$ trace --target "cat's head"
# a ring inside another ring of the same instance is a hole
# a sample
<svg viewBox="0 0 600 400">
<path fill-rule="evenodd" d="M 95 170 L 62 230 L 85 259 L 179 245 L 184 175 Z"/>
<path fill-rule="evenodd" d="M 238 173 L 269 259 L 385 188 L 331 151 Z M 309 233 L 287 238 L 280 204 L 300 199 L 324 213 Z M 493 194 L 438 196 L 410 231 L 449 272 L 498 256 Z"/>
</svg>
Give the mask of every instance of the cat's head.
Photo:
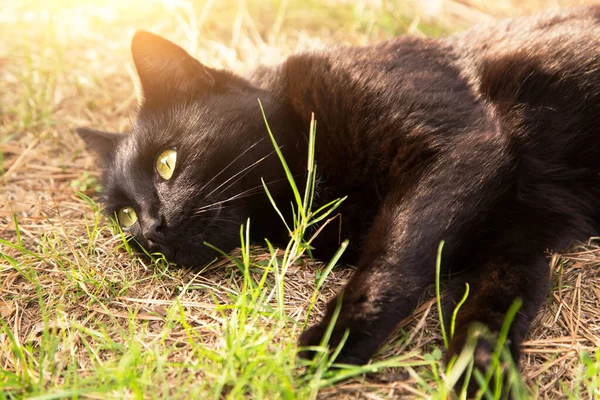
<svg viewBox="0 0 600 400">
<path fill-rule="evenodd" d="M 239 229 L 249 216 L 253 219 L 253 227 L 278 222 L 261 220 L 270 214 L 271 206 L 261 184 L 261 177 L 267 184 L 284 182 L 284 174 L 268 135 L 257 99 L 261 100 L 269 123 L 280 145 L 288 146 L 287 154 L 293 157 L 293 149 L 299 142 L 290 139 L 293 135 L 282 135 L 283 131 L 289 130 L 294 117 L 282 103 L 245 80 L 225 71 L 211 69 L 203 65 L 178 46 L 162 38 L 146 32 L 137 32 L 132 41 L 133 59 L 141 82 L 144 98 L 131 133 L 125 134 L 110 133 L 81 128 L 76 131 L 100 157 L 104 165 L 102 202 L 108 215 L 115 216 L 121 226 L 132 234 L 141 245 L 151 252 L 162 252 L 170 261 L 186 265 L 201 265 L 213 259 L 216 253 L 203 244 L 207 242 L 226 252 L 239 245 Z"/>
</svg>

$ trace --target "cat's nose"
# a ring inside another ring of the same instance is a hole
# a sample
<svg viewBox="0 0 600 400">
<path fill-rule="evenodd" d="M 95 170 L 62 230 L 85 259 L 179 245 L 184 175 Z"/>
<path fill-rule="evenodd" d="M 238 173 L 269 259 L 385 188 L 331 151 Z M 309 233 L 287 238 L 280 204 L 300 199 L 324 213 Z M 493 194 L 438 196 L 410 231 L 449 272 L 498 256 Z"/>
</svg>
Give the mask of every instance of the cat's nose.
<svg viewBox="0 0 600 400">
<path fill-rule="evenodd" d="M 144 237 L 148 240 L 152 242 L 160 244 L 164 244 L 165 240 L 165 228 L 163 223 L 159 220 L 154 220 L 150 225 L 144 232 Z"/>
</svg>

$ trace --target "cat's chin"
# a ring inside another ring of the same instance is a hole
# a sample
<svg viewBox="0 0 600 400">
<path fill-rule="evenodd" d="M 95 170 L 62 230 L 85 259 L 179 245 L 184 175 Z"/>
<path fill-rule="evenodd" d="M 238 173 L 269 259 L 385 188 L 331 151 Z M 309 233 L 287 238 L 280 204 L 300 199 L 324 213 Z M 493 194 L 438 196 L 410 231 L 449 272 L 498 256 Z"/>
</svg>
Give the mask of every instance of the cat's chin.
<svg viewBox="0 0 600 400">
<path fill-rule="evenodd" d="M 131 240 L 132 246 L 140 256 L 158 257 L 163 256 L 170 263 L 174 264 L 179 267 L 197 268 L 202 267 L 212 262 L 220 256 L 217 252 L 207 246 L 202 246 L 202 248 L 196 248 L 192 245 L 187 246 L 183 244 L 180 249 L 154 243 L 147 243 L 143 245 L 136 240 Z M 230 249 L 233 250 L 235 246 Z"/>
<path fill-rule="evenodd" d="M 149 242 L 142 243 L 133 236 L 130 242 L 135 251 L 140 255 L 159 256 L 164 256 L 164 258 L 170 262 L 176 262 L 177 256 L 176 251 L 169 247 L 160 244 Z"/>
</svg>

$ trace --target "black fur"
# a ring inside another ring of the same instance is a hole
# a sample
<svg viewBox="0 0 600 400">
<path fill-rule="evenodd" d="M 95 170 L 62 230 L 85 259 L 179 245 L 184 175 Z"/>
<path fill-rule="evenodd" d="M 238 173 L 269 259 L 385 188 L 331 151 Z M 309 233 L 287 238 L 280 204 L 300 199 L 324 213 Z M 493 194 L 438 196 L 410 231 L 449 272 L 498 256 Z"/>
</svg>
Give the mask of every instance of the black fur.
<svg viewBox="0 0 600 400">
<path fill-rule="evenodd" d="M 292 56 L 276 68 L 259 67 L 247 80 L 203 66 L 174 44 L 142 31 L 133 40 L 132 51 L 146 97 L 132 133 L 105 145 L 104 201 L 109 215 L 124 205 L 134 206 L 141 220 L 130 231 L 142 244 L 181 264 L 200 265 L 215 255 L 202 244 L 205 240 L 228 252 L 238 244 L 238 226 L 251 216 L 256 238 L 282 234 L 280 224 L 260 187 L 253 195 L 230 201 L 196 216 L 196 209 L 260 186 L 260 177 L 271 183 L 280 204 L 287 204 L 290 195 L 266 132 L 256 100 L 261 98 L 270 124 L 294 174 L 302 177 L 310 115 L 314 112 L 318 122 L 316 161 L 320 174 L 319 203 L 348 195 L 342 207 L 342 237 L 352 240 L 348 261 L 357 265 L 357 271 L 344 290 L 341 311 L 330 342 L 334 346 L 348 329 L 350 333 L 338 362 L 366 363 L 401 319 L 410 315 L 426 288 L 434 282 L 436 249 L 442 239 L 445 243 L 441 273 L 450 279 L 446 307 L 452 308 L 463 294 L 465 281 L 472 287 L 470 296 L 458 314 L 457 329 L 449 350 L 450 356 L 462 349 L 470 323 L 481 322 L 497 333 L 511 304 L 518 297 L 524 302 L 510 330 L 511 349 L 516 360 L 530 321 L 549 291 L 548 250 L 562 251 L 573 242 L 599 233 L 600 216 L 600 8 L 594 7 L 545 14 L 476 27 L 467 32 L 442 39 L 397 38 L 374 46 L 345 48 Z M 174 145 L 179 151 L 175 178 L 166 182 L 155 174 L 153 162 L 159 151 Z M 325 319 L 302 334 L 301 345 L 318 345 L 338 300 L 331 300 Z M 325 229 L 315 249 L 326 258 L 339 244 L 338 226 Z M 145 239 L 143 230 L 158 221 L 163 239 L 159 245 Z M 223 192 L 214 189 L 262 157 L 262 161 L 222 186 Z M 477 367 L 485 369 L 485 356 Z"/>
</svg>

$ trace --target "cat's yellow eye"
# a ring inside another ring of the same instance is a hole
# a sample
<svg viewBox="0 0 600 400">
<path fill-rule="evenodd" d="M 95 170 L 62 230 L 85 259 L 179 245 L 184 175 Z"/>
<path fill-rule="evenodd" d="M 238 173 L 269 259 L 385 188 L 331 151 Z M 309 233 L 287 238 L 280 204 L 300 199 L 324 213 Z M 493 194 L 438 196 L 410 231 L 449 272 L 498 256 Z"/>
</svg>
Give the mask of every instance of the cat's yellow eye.
<svg viewBox="0 0 600 400">
<path fill-rule="evenodd" d="M 172 177 L 175 167 L 177 156 L 177 152 L 176 148 L 168 148 L 170 149 L 163 150 L 158 156 L 156 160 L 156 170 L 160 177 L 166 180 L 168 180 Z"/>
<path fill-rule="evenodd" d="M 118 211 L 117 215 L 118 221 L 122 228 L 128 228 L 137 222 L 137 216 L 135 210 L 131 207 L 123 207 Z"/>
</svg>

